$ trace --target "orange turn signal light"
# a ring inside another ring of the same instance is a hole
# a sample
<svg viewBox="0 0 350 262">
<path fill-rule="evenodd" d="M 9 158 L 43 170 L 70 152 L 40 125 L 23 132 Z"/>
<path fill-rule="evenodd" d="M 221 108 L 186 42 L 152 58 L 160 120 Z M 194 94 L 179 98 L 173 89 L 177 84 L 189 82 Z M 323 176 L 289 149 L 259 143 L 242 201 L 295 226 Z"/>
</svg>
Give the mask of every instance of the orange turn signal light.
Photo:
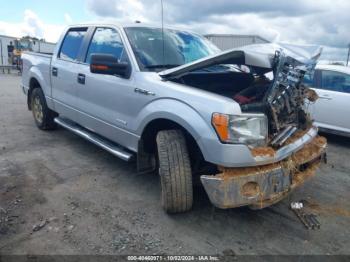
<svg viewBox="0 0 350 262">
<path fill-rule="evenodd" d="M 214 127 L 221 141 L 227 141 L 229 138 L 229 116 L 224 114 L 214 113 L 212 117 L 212 124 Z"/>
<path fill-rule="evenodd" d="M 92 64 L 91 67 L 92 69 L 97 70 L 101 70 L 105 71 L 109 69 L 109 67 L 105 65 L 96 65 Z"/>
</svg>

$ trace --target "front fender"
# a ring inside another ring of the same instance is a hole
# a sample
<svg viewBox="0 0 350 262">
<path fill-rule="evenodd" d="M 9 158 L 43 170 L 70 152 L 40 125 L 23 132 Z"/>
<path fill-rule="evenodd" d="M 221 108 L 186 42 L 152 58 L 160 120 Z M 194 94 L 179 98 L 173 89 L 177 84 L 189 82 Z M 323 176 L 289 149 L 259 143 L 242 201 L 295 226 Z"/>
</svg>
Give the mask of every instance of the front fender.
<svg viewBox="0 0 350 262">
<path fill-rule="evenodd" d="M 165 98 L 161 99 L 155 100 L 142 109 L 135 122 L 138 123 L 137 134 L 141 136 L 143 131 L 149 122 L 158 119 L 165 119 L 173 121 L 187 130 L 197 142 L 198 145 L 201 150 L 204 157 L 208 153 L 205 145 L 201 142 L 207 139 L 218 139 L 214 130 L 211 125 L 211 115 L 205 116 L 202 115 L 191 106 L 181 101 L 175 99 L 169 98 Z M 206 139 L 202 140 L 204 136 Z"/>
</svg>

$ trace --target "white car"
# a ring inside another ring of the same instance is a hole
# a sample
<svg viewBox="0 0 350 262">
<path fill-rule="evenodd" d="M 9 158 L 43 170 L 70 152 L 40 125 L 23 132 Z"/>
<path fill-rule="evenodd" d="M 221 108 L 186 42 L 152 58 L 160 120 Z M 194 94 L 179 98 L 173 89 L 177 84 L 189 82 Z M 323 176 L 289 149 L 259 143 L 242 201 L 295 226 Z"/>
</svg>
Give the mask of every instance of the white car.
<svg viewBox="0 0 350 262">
<path fill-rule="evenodd" d="M 314 76 L 305 76 L 304 83 L 312 87 L 317 92 L 319 99 L 314 104 L 310 105 L 309 110 L 313 119 L 315 120 L 315 124 L 322 130 L 326 132 L 333 133 L 341 135 L 350 136 L 350 67 L 335 65 L 317 65 Z"/>
</svg>

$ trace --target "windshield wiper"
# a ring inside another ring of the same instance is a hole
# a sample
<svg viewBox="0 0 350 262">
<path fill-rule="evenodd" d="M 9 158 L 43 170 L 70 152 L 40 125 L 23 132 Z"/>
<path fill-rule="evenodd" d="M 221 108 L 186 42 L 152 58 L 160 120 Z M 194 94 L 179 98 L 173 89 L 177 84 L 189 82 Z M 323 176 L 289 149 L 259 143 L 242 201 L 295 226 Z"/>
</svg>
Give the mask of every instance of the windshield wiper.
<svg viewBox="0 0 350 262">
<path fill-rule="evenodd" d="M 163 69 L 168 69 L 180 66 L 181 65 L 175 64 L 167 64 L 163 65 L 159 64 L 160 65 L 152 65 L 144 66 L 144 68 L 149 69 L 160 69 L 165 68 Z"/>
</svg>

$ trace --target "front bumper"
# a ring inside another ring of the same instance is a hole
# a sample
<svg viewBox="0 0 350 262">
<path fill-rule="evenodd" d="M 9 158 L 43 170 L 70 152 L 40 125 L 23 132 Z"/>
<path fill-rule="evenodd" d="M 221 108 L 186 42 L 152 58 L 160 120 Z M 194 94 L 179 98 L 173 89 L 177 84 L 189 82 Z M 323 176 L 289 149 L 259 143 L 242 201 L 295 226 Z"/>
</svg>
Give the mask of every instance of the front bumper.
<svg viewBox="0 0 350 262">
<path fill-rule="evenodd" d="M 206 145 L 203 147 L 211 150 L 202 150 L 205 160 L 216 165 L 220 166 L 236 168 L 237 167 L 249 167 L 266 165 L 270 164 L 275 163 L 289 157 L 294 153 L 301 149 L 305 144 L 309 143 L 317 136 L 318 132 L 318 127 L 312 126 L 309 130 L 292 142 L 287 144 L 275 151 L 273 155 L 254 155 L 248 146 L 241 144 L 222 144 L 215 136 L 215 139 L 210 139 L 200 140 L 199 144 Z"/>
<path fill-rule="evenodd" d="M 232 168 L 220 168 L 221 173 L 216 175 L 211 176 L 205 175 L 201 176 L 202 183 L 211 201 L 216 207 L 225 209 L 247 205 L 254 209 L 260 209 L 273 204 L 284 198 L 287 194 L 300 185 L 308 178 L 314 175 L 321 162 L 326 159 L 326 151 L 327 142 L 325 138 L 317 136 L 308 143 L 301 149 L 288 158 L 279 162 L 262 166 L 254 167 Z"/>
</svg>

